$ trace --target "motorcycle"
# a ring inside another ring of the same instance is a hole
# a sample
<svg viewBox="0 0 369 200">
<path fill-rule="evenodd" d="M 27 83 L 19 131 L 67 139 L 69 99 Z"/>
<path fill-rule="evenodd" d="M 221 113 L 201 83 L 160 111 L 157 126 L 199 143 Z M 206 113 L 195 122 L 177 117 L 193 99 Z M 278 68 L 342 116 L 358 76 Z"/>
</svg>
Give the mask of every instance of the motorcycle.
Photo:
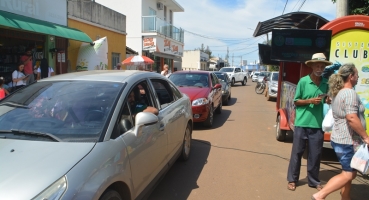
<svg viewBox="0 0 369 200">
<path fill-rule="evenodd" d="M 264 77 L 262 82 L 257 82 L 257 84 L 255 88 L 255 92 L 258 94 L 260 94 L 264 93 L 266 86 L 266 77 Z"/>
</svg>

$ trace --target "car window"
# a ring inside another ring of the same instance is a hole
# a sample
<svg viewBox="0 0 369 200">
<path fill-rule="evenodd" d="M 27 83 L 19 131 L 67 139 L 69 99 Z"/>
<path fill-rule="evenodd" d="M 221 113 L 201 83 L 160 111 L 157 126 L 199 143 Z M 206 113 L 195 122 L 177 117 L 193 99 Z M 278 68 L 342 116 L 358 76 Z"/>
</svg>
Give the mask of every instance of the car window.
<svg viewBox="0 0 369 200">
<path fill-rule="evenodd" d="M 209 82 L 208 78 L 209 78 L 208 74 L 202 74 L 204 73 L 199 74 L 193 73 L 173 73 L 169 78 L 175 85 L 180 87 L 183 86 L 205 87 L 209 87 Z"/>
<path fill-rule="evenodd" d="M 272 76 L 272 80 L 274 81 L 278 81 L 279 73 L 273 73 Z"/>
<path fill-rule="evenodd" d="M 224 74 L 216 73 L 216 77 L 217 76 L 219 80 L 223 80 L 223 81 L 227 82 L 227 78 Z"/>
<path fill-rule="evenodd" d="M 127 96 L 125 97 L 121 112 L 117 122 L 117 126 L 113 132 L 110 138 L 114 139 L 120 135 L 120 134 L 125 132 L 133 128 L 135 124 L 134 117 L 137 113 L 141 112 L 147 108 L 148 106 L 155 107 L 154 99 L 148 85 L 147 81 L 141 81 L 133 86 L 129 91 Z"/>
<path fill-rule="evenodd" d="M 182 94 L 173 84 L 169 84 L 170 87 L 173 93 L 174 98 L 178 100 L 178 99 L 182 98 Z"/>
<path fill-rule="evenodd" d="M 239 68 L 235 68 L 235 72 L 241 72 L 241 69 Z"/>
<path fill-rule="evenodd" d="M 233 68 L 222 68 L 218 71 L 221 72 L 233 72 Z"/>
<path fill-rule="evenodd" d="M 46 133 L 58 138 L 63 142 L 97 142 L 102 134 L 104 134 L 108 123 L 124 85 L 121 83 L 117 83 L 98 81 L 49 81 L 45 82 L 39 82 L 31 85 L 17 92 L 0 102 L 0 124 L 1 130 L 21 130 L 34 133 L 37 132 Z M 43 137 L 34 137 L 26 135 L 15 139 L 36 140 L 43 140 L 48 139 Z"/>
<path fill-rule="evenodd" d="M 255 72 L 254 75 L 258 76 L 259 74 L 259 72 Z"/>
<path fill-rule="evenodd" d="M 152 79 L 151 81 L 153 85 L 154 89 L 160 104 L 160 109 L 163 109 L 172 103 L 175 99 L 172 91 L 167 81 L 156 79 Z M 173 73 L 172 77 L 174 75 Z"/>
<path fill-rule="evenodd" d="M 212 84 L 212 88 L 213 87 L 217 84 L 218 80 L 215 75 L 214 77 L 214 74 L 210 74 Z"/>
</svg>

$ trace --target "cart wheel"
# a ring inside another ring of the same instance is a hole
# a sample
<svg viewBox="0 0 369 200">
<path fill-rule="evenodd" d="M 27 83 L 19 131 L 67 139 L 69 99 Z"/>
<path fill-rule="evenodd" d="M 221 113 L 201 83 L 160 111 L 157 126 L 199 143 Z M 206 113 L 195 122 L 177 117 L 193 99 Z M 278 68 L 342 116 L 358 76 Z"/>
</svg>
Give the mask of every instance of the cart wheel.
<svg viewBox="0 0 369 200">
<path fill-rule="evenodd" d="M 287 131 L 285 130 L 281 130 L 280 127 L 280 117 L 279 115 L 277 119 L 276 130 L 276 139 L 279 141 L 284 141 L 286 136 Z"/>
</svg>

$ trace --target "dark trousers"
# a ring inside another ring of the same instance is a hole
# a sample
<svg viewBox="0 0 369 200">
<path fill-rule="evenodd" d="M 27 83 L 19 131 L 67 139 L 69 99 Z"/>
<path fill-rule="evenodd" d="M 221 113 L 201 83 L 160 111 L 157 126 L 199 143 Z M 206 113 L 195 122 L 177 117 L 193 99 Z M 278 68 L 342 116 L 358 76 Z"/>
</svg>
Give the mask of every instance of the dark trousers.
<svg viewBox="0 0 369 200">
<path fill-rule="evenodd" d="M 320 128 L 295 127 L 294 132 L 293 139 L 293 143 L 290 161 L 289 164 L 287 178 L 288 182 L 293 182 L 297 183 L 299 179 L 300 173 L 301 163 L 301 159 L 306 147 L 306 144 L 308 144 L 308 157 L 307 164 L 308 184 L 310 187 L 314 187 L 320 184 L 319 176 L 321 152 L 323 147 L 323 143 L 324 133 Z"/>
</svg>

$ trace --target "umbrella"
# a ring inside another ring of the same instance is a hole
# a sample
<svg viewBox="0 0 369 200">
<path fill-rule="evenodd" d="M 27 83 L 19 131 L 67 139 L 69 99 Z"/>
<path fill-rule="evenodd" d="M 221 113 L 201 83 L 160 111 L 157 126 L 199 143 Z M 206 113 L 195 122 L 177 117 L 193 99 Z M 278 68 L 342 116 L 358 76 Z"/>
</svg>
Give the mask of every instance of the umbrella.
<svg viewBox="0 0 369 200">
<path fill-rule="evenodd" d="M 123 65 L 142 65 L 153 64 L 154 62 L 153 60 L 145 56 L 141 56 L 137 55 L 135 56 L 131 56 L 127 58 L 123 61 L 122 62 Z"/>
</svg>

